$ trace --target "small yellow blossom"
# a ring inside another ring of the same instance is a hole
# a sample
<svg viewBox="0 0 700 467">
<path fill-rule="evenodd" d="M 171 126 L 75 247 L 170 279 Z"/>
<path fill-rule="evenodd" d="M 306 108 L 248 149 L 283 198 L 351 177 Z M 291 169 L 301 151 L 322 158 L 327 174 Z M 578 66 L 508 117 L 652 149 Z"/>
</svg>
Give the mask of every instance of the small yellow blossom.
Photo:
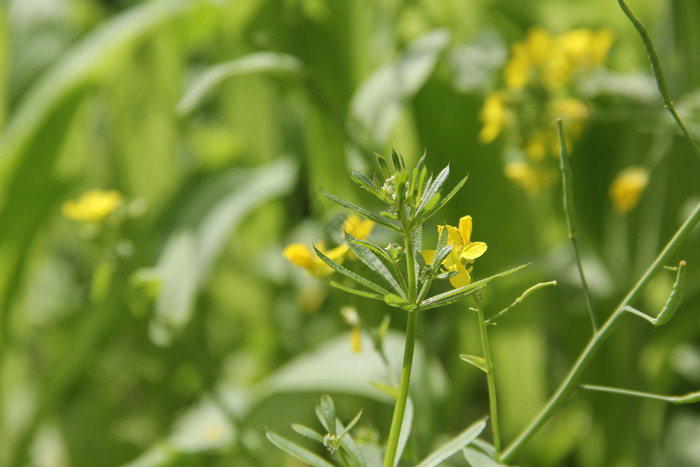
<svg viewBox="0 0 700 467">
<path fill-rule="evenodd" d="M 471 283 L 471 278 L 470 274 L 474 260 L 483 255 L 487 249 L 486 243 L 482 242 L 471 242 L 470 238 L 472 231 L 472 217 L 467 215 L 460 219 L 458 228 L 451 226 L 438 226 L 438 233 L 441 234 L 444 227 L 448 228 L 448 238 L 447 245 L 453 245 L 451 252 L 445 259 L 442 264 L 448 271 L 457 271 L 457 274 L 451 277 L 450 281 L 453 287 L 457 288 L 465 286 Z M 432 264 L 435 256 L 435 250 L 426 250 L 422 252 L 424 259 L 427 264 Z"/>
<path fill-rule="evenodd" d="M 623 214 L 628 212 L 635 207 L 640 197 L 648 182 L 649 174 L 645 168 L 636 166 L 632 166 L 624 169 L 618 174 L 610 186 L 609 195 L 617 212 Z"/>
<path fill-rule="evenodd" d="M 115 190 L 106 191 L 97 189 L 85 192 L 81 197 L 76 200 L 66 201 L 62 206 L 62 212 L 65 217 L 78 221 L 89 222 L 99 222 L 105 218 L 119 207 L 123 200 L 121 193 Z"/>
<path fill-rule="evenodd" d="M 497 92 L 491 94 L 485 99 L 484 104 L 480 113 L 480 118 L 484 124 L 478 136 L 480 143 L 487 144 L 492 142 L 502 131 L 506 118 L 506 109 L 504 99 L 502 93 Z"/>
<path fill-rule="evenodd" d="M 301 243 L 296 243 L 287 246 L 283 252 L 283 256 L 293 264 L 302 267 L 311 275 L 318 278 L 321 278 L 332 274 L 334 270 L 318 257 L 313 250 L 306 245 Z M 355 215 L 351 215 L 343 222 L 342 231 L 350 234 L 361 240 L 366 239 L 370 234 L 374 226 L 373 221 L 365 220 Z M 349 252 L 348 246 L 344 243 L 327 251 L 324 244 L 325 243 L 321 242 L 315 247 L 330 259 L 339 264 L 343 261 L 345 257 Z"/>
<path fill-rule="evenodd" d="M 548 186 L 555 180 L 553 174 L 545 169 L 541 168 L 536 168 L 525 162 L 508 162 L 504 168 L 504 173 L 506 177 L 514 181 L 523 187 L 529 194 L 535 194 L 541 187 Z"/>
</svg>

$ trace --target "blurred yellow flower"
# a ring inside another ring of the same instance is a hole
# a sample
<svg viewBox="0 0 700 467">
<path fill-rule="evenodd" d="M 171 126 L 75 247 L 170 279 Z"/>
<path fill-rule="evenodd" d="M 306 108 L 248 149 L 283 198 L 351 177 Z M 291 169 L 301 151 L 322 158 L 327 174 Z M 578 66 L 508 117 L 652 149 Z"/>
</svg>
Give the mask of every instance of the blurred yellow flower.
<svg viewBox="0 0 700 467">
<path fill-rule="evenodd" d="M 636 166 L 632 166 L 622 170 L 616 177 L 610 186 L 609 195 L 613 203 L 615 210 L 619 213 L 627 213 L 635 207 L 640 197 L 648 182 L 649 174 L 645 168 Z"/>
<path fill-rule="evenodd" d="M 467 215 L 460 219 L 458 228 L 451 226 L 438 226 L 438 231 L 441 235 L 443 228 L 448 228 L 448 238 L 447 245 L 453 245 L 451 252 L 441 264 L 449 271 L 457 271 L 457 274 L 451 277 L 450 281 L 453 287 L 457 288 L 465 286 L 471 283 L 471 278 L 470 273 L 473 267 L 474 260 L 483 255 L 487 249 L 486 243 L 482 242 L 471 242 L 470 238 L 472 231 L 472 217 Z M 432 264 L 435 256 L 435 250 L 426 250 L 422 252 L 424 259 L 427 264 Z"/>
<path fill-rule="evenodd" d="M 333 273 L 333 269 L 320 259 L 311 248 L 304 244 L 300 243 L 294 243 L 286 247 L 283 252 L 283 256 L 293 264 L 303 268 L 311 275 L 320 279 Z M 342 231 L 348 233 L 361 240 L 366 239 L 370 234 L 374 226 L 373 221 L 365 220 L 355 215 L 351 215 L 343 222 Z M 321 242 L 315 246 L 326 256 L 338 264 L 342 263 L 345 257 L 349 252 L 348 246 L 344 243 L 327 251 L 324 243 Z"/>
<path fill-rule="evenodd" d="M 484 104 L 480 113 L 480 117 L 483 123 L 483 126 L 478 136 L 480 143 L 487 144 L 492 142 L 502 131 L 506 118 L 506 109 L 503 94 L 499 92 L 491 93 L 485 100 Z"/>
<path fill-rule="evenodd" d="M 536 168 L 525 162 L 508 162 L 504 168 L 504 173 L 507 178 L 514 181 L 523 187 L 528 193 L 533 194 L 537 192 L 541 187 L 550 185 L 554 179 L 553 174 L 548 170 L 541 168 Z"/>
<path fill-rule="evenodd" d="M 85 192 L 76 200 L 66 201 L 62 206 L 62 212 L 64 216 L 70 219 L 86 222 L 99 222 L 105 218 L 119 207 L 123 200 L 121 193 L 115 190 L 108 191 L 96 189 Z"/>
</svg>

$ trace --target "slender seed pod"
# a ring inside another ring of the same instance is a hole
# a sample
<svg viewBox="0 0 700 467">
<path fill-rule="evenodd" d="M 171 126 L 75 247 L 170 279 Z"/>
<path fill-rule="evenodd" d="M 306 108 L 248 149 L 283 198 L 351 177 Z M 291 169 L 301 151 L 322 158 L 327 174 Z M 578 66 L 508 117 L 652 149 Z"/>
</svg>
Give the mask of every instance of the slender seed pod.
<svg viewBox="0 0 700 467">
<path fill-rule="evenodd" d="M 668 299 L 665 305 L 657 317 L 654 321 L 654 326 L 658 327 L 667 323 L 672 318 L 679 306 L 681 299 L 685 275 L 686 261 L 681 260 L 678 265 L 676 277 L 675 281 Z"/>
</svg>

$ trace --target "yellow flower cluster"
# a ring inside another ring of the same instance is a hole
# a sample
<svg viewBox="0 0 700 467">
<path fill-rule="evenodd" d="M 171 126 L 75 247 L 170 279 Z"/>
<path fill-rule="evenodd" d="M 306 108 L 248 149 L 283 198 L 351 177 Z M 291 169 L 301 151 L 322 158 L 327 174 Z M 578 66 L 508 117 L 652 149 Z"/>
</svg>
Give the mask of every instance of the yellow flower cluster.
<svg viewBox="0 0 700 467">
<path fill-rule="evenodd" d="M 479 134 L 479 141 L 484 144 L 491 143 L 507 129 L 513 130 L 515 138 L 513 144 L 521 150 L 530 165 L 528 174 L 520 165 L 506 170 L 506 175 L 532 192 L 556 178 L 551 175 L 552 164 L 545 161 L 547 155 L 559 157 L 559 140 L 556 125 L 556 118 L 564 119 L 567 140 L 571 141 L 579 136 L 589 115 L 589 105 L 576 97 L 576 84 L 579 78 L 603 65 L 613 41 L 613 34 L 607 30 L 593 31 L 582 27 L 554 37 L 541 28 L 532 28 L 522 42 L 513 45 L 510 58 L 504 68 L 503 77 L 505 88 L 496 90 L 486 97 L 479 116 L 483 125 Z"/>
<path fill-rule="evenodd" d="M 67 218 L 83 222 L 100 222 L 119 207 L 122 203 L 123 199 L 120 192 L 113 190 L 108 191 L 96 189 L 85 192 L 81 197 L 76 200 L 67 201 L 62 206 L 62 213 Z"/>
<path fill-rule="evenodd" d="M 309 246 L 301 243 L 296 243 L 287 246 L 283 252 L 284 257 L 293 264 L 303 268 L 311 275 L 315 277 L 320 278 L 330 275 L 334 270 L 320 259 Z M 374 226 L 373 221 L 365 220 L 355 215 L 350 215 L 344 222 L 342 228 L 342 232 L 348 233 L 361 240 L 368 238 Z M 328 250 L 322 241 L 315 246 L 329 258 L 337 263 L 342 263 L 344 259 L 350 252 L 348 246 L 343 243 L 336 247 Z"/>
</svg>

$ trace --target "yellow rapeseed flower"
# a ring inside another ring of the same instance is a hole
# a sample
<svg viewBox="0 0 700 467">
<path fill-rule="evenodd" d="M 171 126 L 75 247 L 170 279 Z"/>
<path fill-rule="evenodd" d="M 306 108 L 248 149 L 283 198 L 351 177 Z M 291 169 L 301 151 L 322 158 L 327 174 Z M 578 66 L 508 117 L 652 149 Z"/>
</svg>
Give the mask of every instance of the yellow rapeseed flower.
<svg viewBox="0 0 700 467">
<path fill-rule="evenodd" d="M 640 197 L 648 182 L 649 174 L 645 168 L 636 166 L 632 166 L 624 169 L 618 174 L 610 186 L 609 195 L 613 203 L 615 210 L 619 213 L 627 213 L 635 207 Z"/>
<path fill-rule="evenodd" d="M 309 246 L 301 243 L 294 243 L 286 247 L 283 252 L 283 256 L 293 264 L 303 268 L 311 275 L 318 278 L 321 278 L 332 274 L 334 270 L 319 258 Z M 342 231 L 350 234 L 361 240 L 367 238 L 371 232 L 374 226 L 373 221 L 365 220 L 355 215 L 351 215 L 343 222 Z M 342 263 L 349 250 L 348 246 L 344 243 L 334 248 L 327 250 L 324 243 L 321 242 L 315 246 L 325 255 L 330 259 L 339 264 Z"/>
<path fill-rule="evenodd" d="M 62 206 L 62 212 L 64 216 L 70 219 L 86 222 L 99 222 L 105 218 L 119 207 L 123 200 L 121 193 L 115 190 L 108 191 L 97 189 L 85 192 L 76 200 L 66 201 Z"/>
<path fill-rule="evenodd" d="M 506 109 L 503 94 L 498 91 L 489 95 L 485 100 L 482 109 L 480 113 L 480 117 L 483 123 L 483 126 L 478 135 L 479 141 L 484 144 L 492 142 L 501 132 L 504 126 L 506 118 Z"/>
<path fill-rule="evenodd" d="M 453 287 L 457 288 L 465 286 L 471 283 L 471 278 L 470 274 L 474 260 L 482 256 L 487 249 L 486 243 L 482 242 L 471 242 L 470 238 L 472 231 L 472 217 L 467 215 L 460 219 L 458 228 L 451 226 L 438 226 L 438 233 L 441 234 L 444 227 L 448 228 L 448 238 L 447 245 L 453 245 L 451 252 L 445 259 L 442 264 L 448 271 L 457 271 L 457 274 L 451 277 L 450 281 Z M 432 264 L 435 256 L 435 250 L 426 250 L 422 252 L 424 259 L 427 264 Z"/>
<path fill-rule="evenodd" d="M 523 187 L 528 193 L 533 194 L 537 193 L 542 187 L 551 185 L 555 178 L 551 172 L 545 168 L 537 167 L 525 162 L 508 162 L 504 168 L 504 173 L 506 177 L 514 181 Z"/>
</svg>

